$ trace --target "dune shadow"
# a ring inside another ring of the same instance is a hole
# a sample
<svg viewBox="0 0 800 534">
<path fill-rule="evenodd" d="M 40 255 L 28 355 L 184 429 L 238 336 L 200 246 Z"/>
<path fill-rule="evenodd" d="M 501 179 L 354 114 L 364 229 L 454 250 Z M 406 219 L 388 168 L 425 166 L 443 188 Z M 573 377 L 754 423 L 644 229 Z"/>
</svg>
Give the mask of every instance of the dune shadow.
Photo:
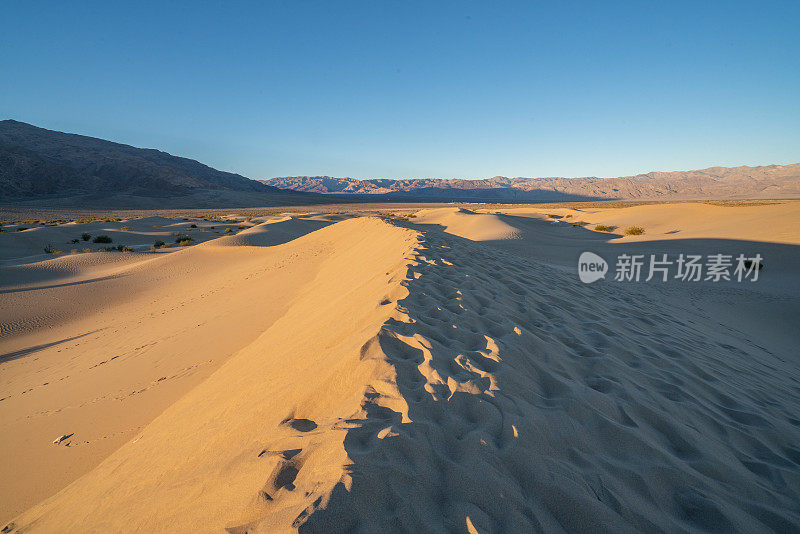
<svg viewBox="0 0 800 534">
<path fill-rule="evenodd" d="M 408 318 L 387 320 L 377 337 L 380 352 L 396 371 L 396 390 L 408 407 L 405 415 L 370 388 L 362 399 L 363 417 L 352 421 L 343 443 L 351 462 L 347 468 L 348 482 L 337 483 L 325 504 L 317 501 L 294 521 L 300 532 L 488 532 L 762 530 L 790 531 L 800 528 L 800 494 L 778 474 L 800 476 L 800 422 L 796 420 L 798 371 L 726 329 L 698 329 L 695 318 L 682 317 L 660 307 L 657 298 L 628 293 L 623 287 L 581 285 L 571 273 L 435 231 L 426 231 L 405 285 L 410 293 L 397 306 Z"/>
<path fill-rule="evenodd" d="M 335 223 L 336 221 L 321 220 L 317 219 L 293 218 L 288 220 L 261 224 L 234 236 L 222 237 L 229 243 L 220 243 L 244 246 L 269 247 L 284 244 L 304 236 L 315 231 Z"/>
<path fill-rule="evenodd" d="M 577 269 L 577 262 L 581 252 L 588 250 L 599 254 L 610 262 L 621 254 L 650 256 L 665 254 L 674 259 L 680 254 L 706 256 L 710 254 L 720 254 L 736 256 L 741 253 L 749 257 L 759 253 L 764 258 L 763 265 L 772 272 L 786 274 L 785 284 L 800 289 L 800 277 L 795 275 L 800 272 L 800 245 L 725 238 L 683 238 L 671 239 L 619 240 L 624 236 L 616 231 L 598 232 L 586 227 L 560 223 L 555 225 L 543 220 L 511 215 L 496 215 L 499 219 L 516 229 L 527 238 L 518 240 L 514 239 L 482 241 L 484 244 L 521 254 L 526 258 Z M 677 229 L 666 234 L 676 234 Z"/>
<path fill-rule="evenodd" d="M 71 282 L 67 282 L 59 284 L 43 285 L 39 286 L 16 288 L 4 289 L 0 289 L 0 294 L 32 291 L 49 289 L 63 287 L 73 286 L 86 284 L 104 281 L 114 279 L 125 275 L 121 274 L 112 275 Z"/>
<path fill-rule="evenodd" d="M 97 332 L 97 330 L 91 332 L 49 343 L 32 346 L 20 350 L 7 353 L 0 355 L 0 364 L 27 356 L 44 349 L 55 346 L 87 336 Z"/>
</svg>

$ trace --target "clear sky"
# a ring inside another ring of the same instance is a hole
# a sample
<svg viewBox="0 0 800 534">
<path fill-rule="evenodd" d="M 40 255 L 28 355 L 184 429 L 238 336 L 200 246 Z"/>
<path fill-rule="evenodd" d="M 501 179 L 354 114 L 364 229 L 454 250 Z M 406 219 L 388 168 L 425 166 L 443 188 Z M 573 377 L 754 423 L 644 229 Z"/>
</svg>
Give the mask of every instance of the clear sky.
<svg viewBox="0 0 800 534">
<path fill-rule="evenodd" d="M 0 1 L 0 116 L 54 129 L 160 149 L 253 178 L 295 175 L 325 175 L 358 177 L 618 176 L 653 170 L 684 170 L 714 166 L 800 163 L 800 1 L 516 2 L 297 1 L 275 2 L 79 2 Z"/>
</svg>

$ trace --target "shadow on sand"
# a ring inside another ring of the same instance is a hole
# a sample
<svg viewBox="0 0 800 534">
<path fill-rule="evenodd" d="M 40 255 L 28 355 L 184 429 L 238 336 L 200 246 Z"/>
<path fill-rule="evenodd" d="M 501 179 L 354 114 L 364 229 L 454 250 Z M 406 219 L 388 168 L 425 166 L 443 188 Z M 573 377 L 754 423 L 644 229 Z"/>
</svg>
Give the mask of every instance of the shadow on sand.
<svg viewBox="0 0 800 534">
<path fill-rule="evenodd" d="M 24 349 L 0 355 L 0 364 L 27 356 L 41 350 L 81 338 L 97 332 L 97 330 L 91 332 L 49 343 L 29 347 Z"/>
<path fill-rule="evenodd" d="M 294 521 L 300 532 L 543 532 L 712 530 L 717 531 L 791 531 L 800 528 L 800 447 L 798 372 L 734 331 L 698 316 L 678 316 L 661 306 L 656 295 L 633 293 L 618 285 L 590 286 L 580 284 L 572 273 L 435 231 L 427 231 L 406 283 L 410 294 L 397 305 L 406 318 L 386 321 L 372 346 L 395 368 L 398 393 L 408 405 L 406 415 L 385 406 L 380 393 L 368 388 L 363 401 L 364 418 L 352 420 L 344 445 L 350 459 L 349 482 L 338 483 L 326 504 L 318 501 Z"/>
</svg>

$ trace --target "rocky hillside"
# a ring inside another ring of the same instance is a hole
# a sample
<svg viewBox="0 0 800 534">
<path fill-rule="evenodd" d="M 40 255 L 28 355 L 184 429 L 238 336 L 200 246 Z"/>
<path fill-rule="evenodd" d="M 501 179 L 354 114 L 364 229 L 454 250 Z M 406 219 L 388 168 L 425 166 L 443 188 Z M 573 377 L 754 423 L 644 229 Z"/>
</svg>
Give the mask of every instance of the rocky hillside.
<svg viewBox="0 0 800 534">
<path fill-rule="evenodd" d="M 278 189 L 233 173 L 219 171 L 190 159 L 174 156 L 158 150 L 139 148 L 90 137 L 53 131 L 12 120 L 0 121 L 0 197 L 29 199 L 38 197 L 105 193 L 137 195 L 147 197 L 182 196 L 198 191 L 265 193 L 278 193 Z"/>
<path fill-rule="evenodd" d="M 615 178 L 513 178 L 499 177 L 477 180 L 444 179 L 370 180 L 358 180 L 349 178 L 315 177 L 288 177 L 265 180 L 265 184 L 283 189 L 324 194 L 357 195 L 371 195 L 401 199 L 439 200 L 534 201 L 636 199 L 647 200 L 694 199 L 800 198 L 800 164 L 775 165 L 756 167 L 715 167 L 692 171 L 658 172 Z"/>
</svg>

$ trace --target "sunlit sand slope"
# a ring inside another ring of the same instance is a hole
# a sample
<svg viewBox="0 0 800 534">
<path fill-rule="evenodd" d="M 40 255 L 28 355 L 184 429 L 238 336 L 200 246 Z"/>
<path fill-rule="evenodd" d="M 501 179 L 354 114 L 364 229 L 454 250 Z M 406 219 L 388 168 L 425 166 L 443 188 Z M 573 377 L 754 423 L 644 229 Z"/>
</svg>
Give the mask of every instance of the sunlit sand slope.
<svg viewBox="0 0 800 534">
<path fill-rule="evenodd" d="M 20 267 L 20 279 L 36 280 L 42 272 L 51 277 L 49 281 L 15 285 L 0 291 L 0 446 L 4 458 L 14 458 L 14 462 L 0 462 L 0 479 L 15 483 L 0 484 L 0 521 L 10 518 L 56 492 L 92 468 L 127 441 L 133 439 L 141 428 L 218 368 L 226 359 L 253 341 L 285 313 L 294 297 L 316 276 L 324 261 L 351 241 L 364 238 L 359 225 L 333 225 L 323 229 L 317 224 L 282 233 L 282 239 L 295 238 L 278 246 L 216 246 L 213 242 L 164 254 L 97 253 L 60 258 Z M 71 436 L 58 446 L 51 442 L 62 435 Z"/>
<path fill-rule="evenodd" d="M 363 532 L 469 532 L 794 531 L 800 528 L 800 383 L 796 367 L 706 316 L 663 309 L 656 294 L 613 286 L 586 286 L 562 270 L 438 232 L 418 233 L 362 218 L 330 227 L 353 230 L 324 263 L 279 320 L 96 468 L 63 491 L 16 518 L 10 531 L 94 531 Z"/>
<path fill-rule="evenodd" d="M 340 222 L 313 236 L 328 248 L 316 276 L 301 291 L 283 316 L 203 383 L 181 399 L 88 475 L 14 522 L 21 527 L 35 530 L 116 531 L 211 531 L 261 520 L 286 529 L 311 502 L 329 493 L 342 476 L 347 457 L 342 441 L 360 411 L 366 385 L 372 381 L 394 384 L 392 369 L 386 362 L 362 357 L 361 349 L 393 312 L 397 299 L 406 292 L 401 285 L 412 248 L 417 242 L 414 232 L 390 226 L 373 218 Z M 238 303 L 254 315 L 272 304 L 244 299 Z M 219 336 L 235 335 L 235 331 L 221 330 Z"/>
</svg>

